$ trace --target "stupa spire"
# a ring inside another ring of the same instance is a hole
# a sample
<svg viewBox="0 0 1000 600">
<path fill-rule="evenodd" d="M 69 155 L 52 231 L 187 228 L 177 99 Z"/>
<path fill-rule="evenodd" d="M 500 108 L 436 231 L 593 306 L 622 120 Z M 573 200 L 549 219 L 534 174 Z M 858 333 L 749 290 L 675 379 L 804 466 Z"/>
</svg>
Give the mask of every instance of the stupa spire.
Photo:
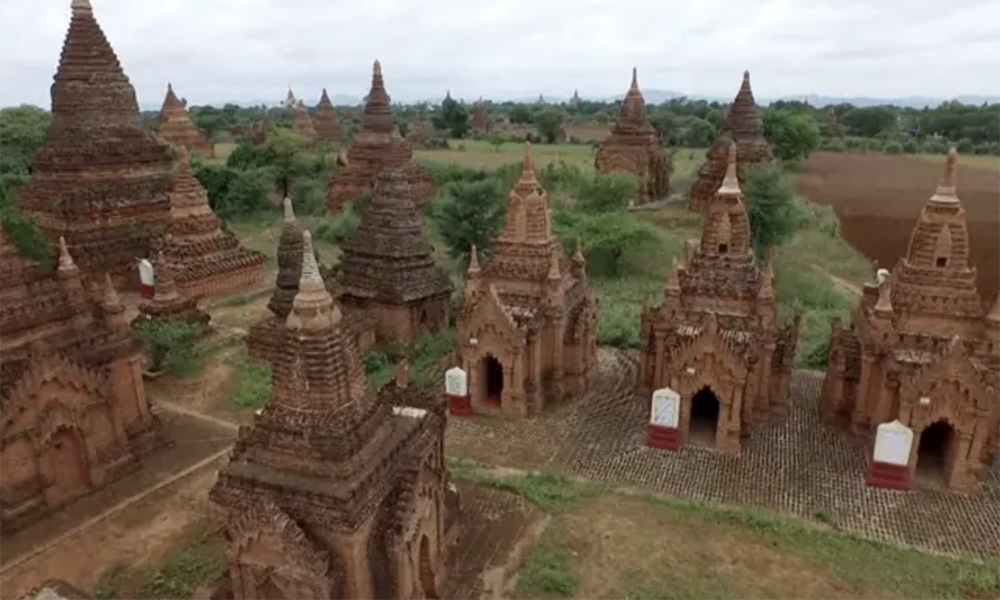
<svg viewBox="0 0 1000 600">
<path fill-rule="evenodd" d="M 955 168 L 957 164 L 958 154 L 956 149 L 953 146 L 949 151 L 946 158 L 942 175 L 934 194 L 929 201 L 936 204 L 953 204 L 959 202 L 956 191 L 955 172 Z"/>
<path fill-rule="evenodd" d="M 72 0 L 71 5 L 71 9 L 74 16 L 82 14 L 92 14 L 93 10 L 92 6 L 89 0 Z"/>
<path fill-rule="evenodd" d="M 737 169 L 737 146 L 735 141 L 730 141 L 728 149 L 728 161 L 726 171 L 721 185 L 717 193 L 721 196 L 740 196 L 742 193 L 739 184 Z"/>
<path fill-rule="evenodd" d="M 319 330 L 337 326 L 341 320 L 341 312 L 334 302 L 321 276 L 313 247 L 311 232 L 303 231 L 303 242 L 302 267 L 299 283 L 298 291 L 293 300 L 292 309 L 287 318 L 286 325 L 293 330 Z"/>
<path fill-rule="evenodd" d="M 58 270 L 61 272 L 72 271 L 76 271 L 77 267 L 68 249 L 66 241 L 64 236 L 60 236 L 59 243 L 60 251 L 58 261 Z"/>
<path fill-rule="evenodd" d="M 298 221 L 294 212 L 292 201 L 288 196 L 283 201 L 283 217 L 285 223 L 294 223 Z"/>
<path fill-rule="evenodd" d="M 470 250 L 470 258 L 466 273 L 469 276 L 473 277 L 478 276 L 481 272 L 478 256 L 477 246 L 473 244 Z"/>
</svg>

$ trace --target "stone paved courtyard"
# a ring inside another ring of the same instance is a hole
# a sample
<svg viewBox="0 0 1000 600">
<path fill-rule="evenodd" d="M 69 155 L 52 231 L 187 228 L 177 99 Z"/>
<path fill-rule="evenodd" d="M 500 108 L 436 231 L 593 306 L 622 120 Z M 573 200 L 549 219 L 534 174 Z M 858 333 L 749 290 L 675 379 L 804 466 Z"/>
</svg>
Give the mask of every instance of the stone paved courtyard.
<svg viewBox="0 0 1000 600">
<path fill-rule="evenodd" d="M 820 423 L 814 406 L 822 381 L 822 374 L 797 372 L 792 383 L 793 408 L 787 423 L 756 426 L 740 457 L 722 455 L 709 449 L 687 448 L 675 453 L 648 448 L 643 444 L 650 400 L 632 393 L 638 365 L 634 354 L 603 348 L 599 352 L 599 374 L 587 395 L 532 419 L 511 421 L 488 417 L 450 418 L 446 439 L 449 456 L 469 458 L 483 464 L 528 469 L 557 469 L 596 481 L 692 499 L 769 508 L 813 518 L 820 513 L 827 514 L 838 527 L 848 531 L 943 553 L 1000 556 L 1000 466 L 994 465 L 980 493 L 968 495 L 926 490 L 899 492 L 865 486 L 866 446 L 855 438 Z"/>
</svg>

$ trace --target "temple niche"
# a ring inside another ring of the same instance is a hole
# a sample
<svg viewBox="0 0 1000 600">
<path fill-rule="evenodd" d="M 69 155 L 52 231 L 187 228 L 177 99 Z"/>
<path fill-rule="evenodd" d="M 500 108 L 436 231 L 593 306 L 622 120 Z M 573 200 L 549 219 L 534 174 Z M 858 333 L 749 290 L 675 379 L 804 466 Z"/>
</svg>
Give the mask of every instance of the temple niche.
<svg viewBox="0 0 1000 600">
<path fill-rule="evenodd" d="M 828 367 L 820 401 L 821 416 L 829 423 L 839 424 L 876 441 L 867 477 L 869 484 L 906 489 L 915 481 L 968 492 L 977 486 L 1000 451 L 1000 406 L 996 399 L 1000 369 L 1000 297 L 987 311 L 976 287 L 976 269 L 969 265 L 969 240 L 965 212 L 955 190 L 956 151 L 949 152 L 940 184 L 919 215 L 906 252 L 892 271 L 879 270 L 876 283 L 868 283 L 849 324 L 834 320 Z"/>
<path fill-rule="evenodd" d="M 773 163 L 774 156 L 770 145 L 764 137 L 763 120 L 762 114 L 756 104 L 751 87 L 749 71 L 745 71 L 741 85 L 718 136 L 709 149 L 690 193 L 690 205 L 692 210 L 704 212 L 711 203 L 726 173 L 728 149 L 731 141 L 736 141 L 738 152 L 737 174 L 742 182 L 744 169 L 750 165 L 764 165 Z"/>
<path fill-rule="evenodd" d="M 139 457 L 164 443 L 159 421 L 147 403 L 143 384 L 141 349 L 131 336 L 123 305 L 108 276 L 88 291 L 64 239 L 60 239 L 58 267 L 51 269 L 23 257 L 0 228 L 0 289 L 4 290 L 0 310 L 0 412 L 0 495 L 0 526 L 5 534 L 14 531 L 71 501 L 140 467 Z"/>
<path fill-rule="evenodd" d="M 345 203 L 372 189 L 376 177 L 383 169 L 401 169 L 405 175 L 414 201 L 420 206 L 435 193 L 429 175 L 414 164 L 412 147 L 401 135 L 390 105 L 390 98 L 385 89 L 380 63 L 376 60 L 373 66 L 372 84 L 363 109 L 360 128 L 353 136 L 343 165 L 335 170 L 330 180 L 327 199 L 328 210 L 335 213 L 341 211 Z"/>
<path fill-rule="evenodd" d="M 284 212 L 282 230 L 278 241 L 277 254 L 278 271 L 276 276 L 275 287 L 267 306 L 271 315 L 251 327 L 247 340 L 248 356 L 255 360 L 272 362 L 279 357 L 284 324 L 292 308 L 293 300 L 298 292 L 304 249 L 303 231 L 295 215 L 291 200 L 286 198 L 284 202 Z M 375 343 L 375 322 L 367 312 L 361 311 L 343 310 L 341 325 L 354 341 L 361 353 Z M 335 297 L 340 293 L 333 278 L 325 280 L 329 292 Z"/>
<path fill-rule="evenodd" d="M 779 326 L 776 321 L 772 250 L 762 266 L 754 258 L 749 220 L 737 177 L 737 144 L 730 143 L 727 172 L 712 201 L 700 240 L 688 240 L 681 263 L 674 262 L 665 287 L 663 304 L 655 307 L 643 306 L 641 315 L 639 392 L 647 397 L 654 394 L 654 412 L 646 444 L 674 451 L 689 443 L 706 446 L 737 455 L 753 423 L 785 418 L 790 408 L 790 383 L 798 335 L 798 316 L 791 323 Z M 673 406 L 658 406 L 660 397 L 674 396 Z"/>
<path fill-rule="evenodd" d="M 623 172 L 633 175 L 637 181 L 637 205 L 666 199 L 669 194 L 669 183 L 672 167 L 656 133 L 648 121 L 645 102 L 637 83 L 637 70 L 633 68 L 631 84 L 622 103 L 619 120 L 612 129 L 611 134 L 600 143 L 595 158 L 595 169 L 600 173 Z"/>
<path fill-rule="evenodd" d="M 210 207 L 208 194 L 194 175 L 186 150 L 182 147 L 178 149 L 175 174 L 169 195 L 169 214 L 164 238 L 157 243 L 171 266 L 178 290 L 184 297 L 193 298 L 222 296 L 257 286 L 263 281 L 266 257 L 262 253 L 246 249 Z"/>
<path fill-rule="evenodd" d="M 194 124 L 191 120 L 185 105 L 176 95 L 170 83 L 168 83 L 168 89 L 161 109 L 158 126 L 158 132 L 161 137 L 172 145 L 183 147 L 189 152 L 198 154 L 205 158 L 214 158 L 214 146 L 209 140 Z"/>
<path fill-rule="evenodd" d="M 546 192 L 537 181 L 528 142 L 521 177 L 510 193 L 504 228 L 484 266 L 480 267 L 476 248 L 472 248 L 457 325 L 458 362 L 468 375 L 469 407 L 453 407 L 458 415 L 468 411 L 521 417 L 540 412 L 548 404 L 582 393 L 596 364 L 596 326 L 598 303 L 587 282 L 584 259 L 579 241 L 573 259 L 566 260 L 559 241 L 554 235 Z"/>
<path fill-rule="evenodd" d="M 460 502 L 457 489 L 450 483 L 444 455 L 444 405 L 435 411 L 395 406 L 380 400 L 366 380 L 360 354 L 344 330 L 340 308 L 325 287 L 312 251 L 310 234 L 303 231 L 304 249 L 298 290 L 280 334 L 279 359 L 274 361 L 272 396 L 251 426 L 241 428 L 230 459 L 210 494 L 224 526 L 226 574 L 233 598 L 437 598 L 458 535 Z"/>
<path fill-rule="evenodd" d="M 316 107 L 314 115 L 312 120 L 316 138 L 321 141 L 332 142 L 339 142 L 342 136 L 340 123 L 335 109 L 328 95 L 326 88 L 323 88 L 320 100 Z"/>
<path fill-rule="evenodd" d="M 43 147 L 33 157 L 29 182 L 13 191 L 14 202 L 36 219 L 52 243 L 64 236 L 88 282 L 110 273 L 116 282 L 135 288 L 139 283 L 134 261 L 149 256 L 151 240 L 158 236 L 168 215 L 168 194 L 171 182 L 173 157 L 169 146 L 142 128 L 135 91 L 94 16 L 88 0 L 73 0 L 71 21 L 51 90 L 52 118 Z"/>
<path fill-rule="evenodd" d="M 341 304 L 347 311 L 364 311 L 371 315 L 376 324 L 376 341 L 391 343 L 405 343 L 414 339 L 422 332 L 439 332 L 448 326 L 448 304 L 452 286 L 447 274 L 435 264 L 432 247 L 424 237 L 422 216 L 413 200 L 406 173 L 398 168 L 381 171 L 377 178 L 373 195 L 357 229 L 343 246 L 340 262 Z"/>
</svg>

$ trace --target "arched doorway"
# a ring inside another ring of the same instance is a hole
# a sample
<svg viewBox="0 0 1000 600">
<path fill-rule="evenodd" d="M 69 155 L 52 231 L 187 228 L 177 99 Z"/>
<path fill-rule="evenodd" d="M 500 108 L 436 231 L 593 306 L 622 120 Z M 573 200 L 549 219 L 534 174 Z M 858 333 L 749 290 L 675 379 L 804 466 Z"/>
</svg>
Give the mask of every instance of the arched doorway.
<svg viewBox="0 0 1000 600">
<path fill-rule="evenodd" d="M 59 505 L 73 498 L 90 485 L 89 461 L 86 448 L 77 431 L 67 427 L 60 427 L 49 439 L 47 447 L 47 463 L 51 471 L 52 482 L 49 494 L 50 501 L 55 505 Z"/>
<path fill-rule="evenodd" d="M 709 447 L 715 447 L 720 409 L 720 403 L 714 392 L 707 385 L 693 395 L 691 402 L 691 411 L 688 436 L 690 444 Z"/>
<path fill-rule="evenodd" d="M 947 421 L 942 419 L 928 426 L 921 432 L 917 452 L 916 477 L 923 482 L 934 485 L 946 485 L 951 463 L 955 438 L 954 428 Z"/>
<path fill-rule="evenodd" d="M 496 357 L 489 355 L 483 360 L 484 390 L 483 403 L 488 406 L 498 408 L 501 406 L 504 383 L 504 377 L 503 366 Z"/>
<path fill-rule="evenodd" d="M 436 592 L 435 578 L 431 561 L 429 542 L 427 535 L 423 535 L 420 542 L 419 575 L 422 589 L 427 600 L 437 600 L 438 596 Z"/>
</svg>

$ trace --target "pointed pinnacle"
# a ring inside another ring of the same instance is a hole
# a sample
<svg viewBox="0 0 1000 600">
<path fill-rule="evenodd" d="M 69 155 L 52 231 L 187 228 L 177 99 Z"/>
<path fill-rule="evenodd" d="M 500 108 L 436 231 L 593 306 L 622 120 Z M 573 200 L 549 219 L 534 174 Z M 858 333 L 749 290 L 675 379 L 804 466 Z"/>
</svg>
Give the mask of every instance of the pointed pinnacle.
<svg viewBox="0 0 1000 600">
<path fill-rule="evenodd" d="M 737 171 L 737 146 L 735 142 L 731 140 L 728 149 L 728 156 L 727 169 L 722 183 L 718 191 L 718 195 L 725 195 L 729 196 L 741 194 Z"/>
<path fill-rule="evenodd" d="M 526 140 L 525 145 L 525 153 L 523 161 L 522 176 L 522 180 L 527 173 L 534 177 L 534 167 L 532 158 L 531 153 L 531 142 Z"/>
<path fill-rule="evenodd" d="M 293 223 L 297 222 L 296 216 L 294 212 L 292 202 L 290 198 L 286 197 L 283 201 L 284 223 Z"/>
<path fill-rule="evenodd" d="M 103 303 L 105 308 L 116 308 L 120 306 L 121 302 L 117 292 L 114 287 L 113 282 L 109 273 L 105 272 L 103 291 Z"/>
<path fill-rule="evenodd" d="M 1000 324 L 1000 293 L 998 293 L 997 297 L 992 306 L 987 316 L 987 320 L 996 324 Z"/>
<path fill-rule="evenodd" d="M 74 15 L 88 13 L 92 13 L 93 9 L 91 4 L 89 0 L 72 0 L 71 5 L 71 10 Z"/>
<path fill-rule="evenodd" d="M 380 62 L 377 58 L 373 64 L 373 77 L 382 77 L 382 70 Z"/>
<path fill-rule="evenodd" d="M 469 262 L 467 270 L 467 275 L 475 275 L 479 274 L 481 270 L 479 264 L 477 247 L 474 243 L 471 247 L 470 254 Z"/>
<path fill-rule="evenodd" d="M 325 287 L 318 266 L 313 248 L 311 233 L 307 230 L 303 232 L 303 261 L 300 282 L 300 288 L 307 283 L 316 286 Z"/>
<path fill-rule="evenodd" d="M 638 89 L 637 72 L 637 68 L 634 66 L 632 70 L 631 88 L 636 89 Z"/>
<path fill-rule="evenodd" d="M 73 270 L 77 268 L 69 251 L 64 236 L 60 236 L 59 240 L 60 252 L 58 262 L 58 270 L 62 271 Z"/>
<path fill-rule="evenodd" d="M 585 259 L 582 249 L 582 241 L 579 235 L 576 239 L 575 249 L 573 258 L 574 262 L 579 263 L 583 263 Z"/>
</svg>

